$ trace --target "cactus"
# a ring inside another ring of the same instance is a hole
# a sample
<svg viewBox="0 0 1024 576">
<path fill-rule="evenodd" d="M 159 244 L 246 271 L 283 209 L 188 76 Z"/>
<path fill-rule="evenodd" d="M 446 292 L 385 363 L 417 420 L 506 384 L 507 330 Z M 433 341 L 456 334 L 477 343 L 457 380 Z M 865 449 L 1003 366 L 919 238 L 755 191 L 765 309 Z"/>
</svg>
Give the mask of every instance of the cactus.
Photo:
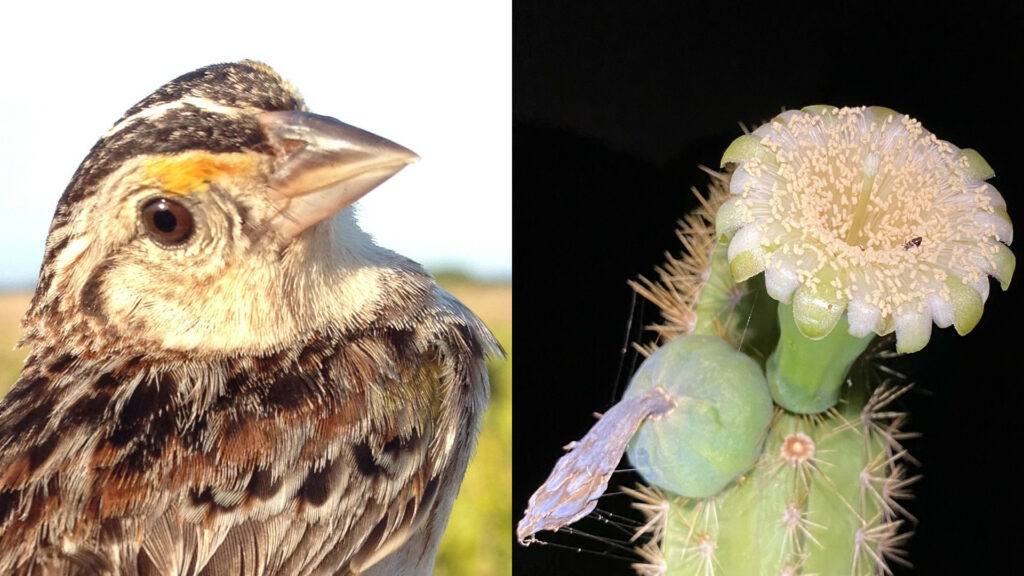
<svg viewBox="0 0 1024 576">
<path fill-rule="evenodd" d="M 849 394 L 841 407 L 821 417 L 777 411 L 759 463 L 722 492 L 711 498 L 686 498 L 650 488 L 632 492 L 639 502 L 665 503 L 665 514 L 648 516 L 661 547 L 648 549 L 648 563 L 636 565 L 640 574 L 746 574 L 751 575 L 840 574 L 871 575 L 886 571 L 887 561 L 905 562 L 898 547 L 907 535 L 901 532 L 903 510 L 895 499 L 904 496 L 909 483 L 898 442 L 899 436 L 889 424 L 876 421 L 878 405 L 904 389 L 879 387 L 868 401 Z"/>
<path fill-rule="evenodd" d="M 637 551 L 646 561 L 634 565 L 640 575 L 870 575 L 891 573 L 890 563 L 910 564 L 902 551 L 909 515 L 899 502 L 913 482 L 900 428 L 907 417 L 892 405 L 910 386 L 885 363 L 896 353 L 916 352 L 927 344 L 933 323 L 966 334 L 979 322 L 991 274 L 1006 290 L 1013 272 L 1012 229 L 1001 195 L 984 181 L 994 174 L 979 154 L 937 139 L 916 121 L 887 109 L 814 107 L 786 112 L 731 144 L 700 208 L 685 218 L 679 236 L 686 252 L 657 269 L 658 279 L 631 282 L 634 289 L 662 309 L 662 320 L 619 410 L 613 409 L 559 462 L 551 478 L 535 494 L 517 533 L 525 544 L 540 530 L 556 530 L 591 511 L 611 472 L 592 463 L 614 461 L 628 441 L 628 456 L 648 485 L 626 490 L 647 518 L 642 530 L 651 536 Z"/>
<path fill-rule="evenodd" d="M 897 501 L 916 478 L 908 476 L 899 428 L 905 417 L 889 405 L 910 387 L 899 381 L 883 380 L 878 368 L 892 339 L 881 339 L 865 353 L 860 342 L 847 343 L 844 352 L 860 359 L 850 373 L 851 359 L 841 357 L 842 377 L 848 384 L 841 399 L 819 414 L 798 414 L 776 406 L 759 460 L 725 489 L 707 498 L 680 495 L 680 491 L 651 486 L 630 492 L 648 515 L 648 529 L 661 544 L 644 549 L 647 562 L 635 565 L 640 574 L 735 574 L 748 575 L 831 574 L 869 575 L 884 572 L 889 561 L 904 562 L 899 545 L 907 536 L 903 529 L 905 511 Z M 709 225 L 713 213 L 697 211 L 683 234 L 690 248 L 711 250 L 708 284 L 715 289 L 703 292 L 694 308 L 712 320 L 695 322 L 690 332 L 664 333 L 673 342 L 700 334 L 713 334 L 766 364 L 787 319 L 792 317 L 791 307 L 773 305 L 760 278 L 734 283 L 727 265 L 727 242 L 717 242 L 709 227 L 694 222 L 697 216 Z M 682 269 L 672 263 L 660 271 L 660 281 L 633 284 L 638 292 L 657 303 L 664 303 L 680 281 Z M 712 190 L 706 205 L 717 206 L 727 199 L 728 174 Z M 666 317 L 680 317 L 678 308 L 667 308 Z M 801 343 L 814 347 L 820 340 Z"/>
</svg>

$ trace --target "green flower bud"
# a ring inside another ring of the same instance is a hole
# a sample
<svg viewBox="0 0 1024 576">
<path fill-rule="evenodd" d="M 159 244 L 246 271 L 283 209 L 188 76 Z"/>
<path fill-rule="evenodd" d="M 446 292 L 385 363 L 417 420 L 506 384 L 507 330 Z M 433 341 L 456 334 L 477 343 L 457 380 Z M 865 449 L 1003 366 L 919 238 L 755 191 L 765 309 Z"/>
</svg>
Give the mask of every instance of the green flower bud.
<svg viewBox="0 0 1024 576">
<path fill-rule="evenodd" d="M 638 430 L 627 451 L 631 463 L 649 483 L 683 496 L 701 497 L 715 494 L 752 465 L 760 453 L 765 431 L 771 420 L 773 409 L 766 379 L 756 362 L 717 336 L 683 335 L 671 340 L 656 351 L 643 363 L 633 378 L 625 397 L 642 395 L 658 385 L 677 404 L 675 409 L 658 418 L 649 418 Z"/>
</svg>

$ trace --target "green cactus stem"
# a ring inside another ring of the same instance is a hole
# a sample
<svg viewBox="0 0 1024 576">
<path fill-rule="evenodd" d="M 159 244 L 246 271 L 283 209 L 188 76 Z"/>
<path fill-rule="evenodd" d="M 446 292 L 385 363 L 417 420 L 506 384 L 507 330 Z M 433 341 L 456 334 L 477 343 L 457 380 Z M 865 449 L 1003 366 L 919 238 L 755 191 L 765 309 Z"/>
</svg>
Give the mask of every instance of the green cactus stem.
<svg viewBox="0 0 1024 576">
<path fill-rule="evenodd" d="M 791 305 L 780 303 L 778 307 L 778 320 L 781 333 L 776 347 L 769 358 L 766 368 L 767 377 L 773 398 L 778 405 L 792 412 L 807 414 L 823 412 L 837 403 L 841 387 L 852 365 L 874 338 L 874 334 L 859 338 L 848 334 L 846 319 L 840 318 L 835 325 L 836 329 L 817 340 L 808 339 L 796 326 Z"/>
<path fill-rule="evenodd" d="M 662 507 L 647 505 L 648 519 L 660 525 L 661 547 L 640 572 L 661 566 L 664 575 L 720 574 L 776 576 L 780 574 L 851 575 L 876 575 L 891 561 L 904 562 L 899 546 L 907 536 L 899 532 L 903 522 L 896 498 L 906 495 L 907 486 L 917 478 L 908 478 L 896 455 L 902 453 L 897 433 L 891 426 L 893 413 L 882 417 L 881 401 L 891 397 L 891 388 L 879 388 L 871 401 L 864 397 L 863 387 L 849 389 L 840 405 L 825 414 L 812 416 L 777 411 L 764 451 L 756 466 L 727 489 L 711 498 L 687 498 L 646 488 L 648 501 L 663 503 Z"/>
<path fill-rule="evenodd" d="M 776 407 L 758 460 L 723 489 L 708 497 L 689 497 L 658 483 L 629 491 L 646 517 L 645 530 L 652 539 L 636 551 L 646 560 L 634 566 L 641 576 L 780 575 L 855 576 L 883 574 L 891 563 L 906 563 L 900 545 L 906 540 L 905 512 L 897 500 L 906 496 L 915 477 L 908 475 L 899 427 L 906 417 L 890 404 L 910 387 L 900 383 L 878 384 L 885 341 L 870 347 L 875 335 L 859 338 L 848 335 L 842 317 L 832 332 L 821 340 L 811 340 L 796 328 L 790 304 L 775 304 L 758 276 L 743 282 L 734 282 L 722 244 L 713 235 L 701 240 L 689 236 L 687 245 L 707 250 L 709 265 L 701 293 L 690 300 L 697 313 L 693 332 L 712 332 L 752 359 L 761 358 L 770 384 L 779 362 L 809 382 L 822 375 L 824 380 L 851 385 L 834 387 L 835 396 L 823 409 L 800 413 Z M 686 282 L 670 263 L 660 281 L 638 283 L 642 293 L 657 298 L 674 291 L 666 282 Z M 779 353 L 777 347 L 788 338 L 800 339 L 790 354 Z M 724 189 L 714 186 L 708 201 L 711 206 L 721 203 Z M 681 333 L 661 347 L 693 337 Z M 679 437 L 662 440 L 669 445 L 680 442 Z M 773 383 L 772 395 L 777 404 L 779 395 Z M 639 435 L 654 421 L 641 425 Z M 828 354 L 815 347 L 832 348 Z"/>
</svg>

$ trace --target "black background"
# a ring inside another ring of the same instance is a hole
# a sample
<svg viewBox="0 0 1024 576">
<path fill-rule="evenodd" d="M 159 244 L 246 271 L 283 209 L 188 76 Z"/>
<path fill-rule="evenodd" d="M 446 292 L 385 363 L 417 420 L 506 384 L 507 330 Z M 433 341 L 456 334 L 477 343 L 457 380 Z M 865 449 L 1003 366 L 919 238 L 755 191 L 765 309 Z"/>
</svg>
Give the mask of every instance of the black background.
<svg viewBox="0 0 1024 576">
<path fill-rule="evenodd" d="M 1021 93 L 1017 86 L 1024 70 L 1024 17 L 1019 9 L 992 9 L 970 2 L 951 7 L 853 3 L 796 8 L 763 3 L 692 4 L 653 11 L 629 2 L 576 2 L 557 7 L 546 2 L 517 0 L 514 5 L 514 239 L 516 352 L 514 521 L 518 521 L 529 495 L 545 479 L 565 443 L 580 437 L 593 422 L 592 412 L 606 410 L 627 380 L 635 354 L 621 352 L 633 303 L 626 279 L 650 274 L 666 250 L 678 252 L 674 223 L 694 205 L 689 188 L 708 183 L 696 165 L 716 166 L 723 150 L 740 132 L 738 121 L 754 127 L 784 109 L 812 104 L 883 105 L 915 117 L 940 138 L 981 152 L 998 174 L 992 182 L 1006 198 L 1012 219 L 1024 204 L 1024 174 Z M 1020 554 L 1024 505 L 1017 467 L 1022 457 L 1024 395 L 1015 369 L 1021 358 L 1022 285 L 1002 293 L 994 282 L 984 318 L 973 333 L 961 338 L 951 329 L 933 331 L 932 343 L 906 363 L 919 388 L 902 406 L 912 413 L 911 428 L 924 436 L 908 444 L 924 466 L 910 509 L 921 520 L 909 545 L 914 574 L 985 574 L 1010 572 Z M 550 547 L 515 545 L 515 575 L 633 574 L 627 561 Z M 592 550 L 607 549 L 578 535 L 551 539 Z M 605 498 L 601 509 L 625 505 L 623 498 Z M 652 321 L 658 313 L 649 305 L 636 313 Z"/>
</svg>

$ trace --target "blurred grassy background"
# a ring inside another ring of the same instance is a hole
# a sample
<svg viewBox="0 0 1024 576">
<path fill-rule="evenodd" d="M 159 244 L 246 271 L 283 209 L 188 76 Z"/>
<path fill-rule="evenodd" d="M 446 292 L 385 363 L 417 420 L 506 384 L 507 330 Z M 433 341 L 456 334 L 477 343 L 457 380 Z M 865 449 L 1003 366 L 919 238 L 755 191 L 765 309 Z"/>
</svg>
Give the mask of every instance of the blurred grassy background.
<svg viewBox="0 0 1024 576">
<path fill-rule="evenodd" d="M 508 354 L 508 360 L 493 359 L 489 362 L 492 396 L 475 456 L 471 464 L 458 498 L 435 567 L 435 576 L 503 576 L 511 574 L 512 518 L 511 514 L 512 370 L 512 292 L 510 284 L 482 284 L 456 273 L 444 273 L 437 275 L 443 286 L 482 318 L 495 334 Z M 26 351 L 13 349 L 21 334 L 20 319 L 28 305 L 31 295 L 24 292 L 0 292 L 0 395 L 5 394 L 20 372 Z"/>
</svg>

